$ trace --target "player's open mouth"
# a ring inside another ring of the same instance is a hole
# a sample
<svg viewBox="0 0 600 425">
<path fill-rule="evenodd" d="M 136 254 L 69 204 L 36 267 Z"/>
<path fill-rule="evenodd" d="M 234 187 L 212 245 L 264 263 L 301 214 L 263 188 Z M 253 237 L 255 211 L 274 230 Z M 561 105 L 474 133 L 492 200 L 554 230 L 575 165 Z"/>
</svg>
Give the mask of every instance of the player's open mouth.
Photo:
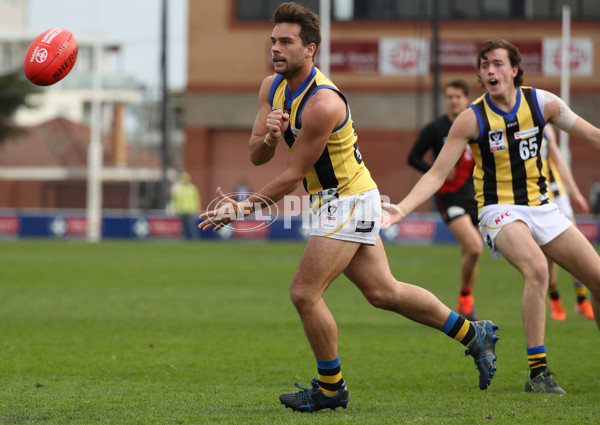
<svg viewBox="0 0 600 425">
<path fill-rule="evenodd" d="M 285 60 L 284 59 L 280 59 L 274 58 L 273 61 L 274 64 L 281 63 L 285 63 Z"/>
<path fill-rule="evenodd" d="M 495 86 L 499 84 L 498 80 L 494 79 L 490 79 L 492 80 L 489 80 L 490 85 Z"/>
</svg>

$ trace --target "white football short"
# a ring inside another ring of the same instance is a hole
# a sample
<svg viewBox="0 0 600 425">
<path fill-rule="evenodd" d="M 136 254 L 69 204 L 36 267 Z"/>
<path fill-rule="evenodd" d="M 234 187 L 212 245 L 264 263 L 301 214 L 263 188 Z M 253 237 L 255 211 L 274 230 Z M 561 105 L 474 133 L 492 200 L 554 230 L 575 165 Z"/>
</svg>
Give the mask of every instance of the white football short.
<svg viewBox="0 0 600 425">
<path fill-rule="evenodd" d="M 563 194 L 553 198 L 552 201 L 557 205 L 559 209 L 567 218 L 572 219 L 574 213 L 571 204 L 569 195 Z"/>
<path fill-rule="evenodd" d="M 504 226 L 510 223 L 518 220 L 522 221 L 528 226 L 533 237 L 538 245 L 543 246 L 551 241 L 570 227 L 572 223 L 558 208 L 556 204 L 551 202 L 544 205 L 534 207 L 518 205 L 501 204 L 489 205 L 482 208 L 479 214 L 479 227 L 484 241 L 490 249 L 493 258 L 499 258 L 503 255 L 496 248 L 494 243 L 495 239 Z"/>
<path fill-rule="evenodd" d="M 327 199 L 316 199 L 321 205 L 313 215 L 311 236 L 318 236 L 371 245 L 375 245 L 379 234 L 382 212 L 380 195 L 377 188 L 358 194 L 339 198 L 335 197 Z"/>
</svg>

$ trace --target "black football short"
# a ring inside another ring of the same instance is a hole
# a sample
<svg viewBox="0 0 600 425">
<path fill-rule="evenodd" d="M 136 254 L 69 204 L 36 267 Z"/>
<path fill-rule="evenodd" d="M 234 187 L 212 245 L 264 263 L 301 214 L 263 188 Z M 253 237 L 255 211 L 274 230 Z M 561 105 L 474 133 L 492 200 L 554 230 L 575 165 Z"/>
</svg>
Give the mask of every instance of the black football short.
<svg viewBox="0 0 600 425">
<path fill-rule="evenodd" d="M 446 224 L 459 217 L 468 214 L 471 218 L 473 225 L 478 226 L 478 217 L 477 204 L 474 198 L 474 194 L 472 186 L 467 185 L 453 193 L 435 194 L 435 200 L 436 206 Z"/>
</svg>

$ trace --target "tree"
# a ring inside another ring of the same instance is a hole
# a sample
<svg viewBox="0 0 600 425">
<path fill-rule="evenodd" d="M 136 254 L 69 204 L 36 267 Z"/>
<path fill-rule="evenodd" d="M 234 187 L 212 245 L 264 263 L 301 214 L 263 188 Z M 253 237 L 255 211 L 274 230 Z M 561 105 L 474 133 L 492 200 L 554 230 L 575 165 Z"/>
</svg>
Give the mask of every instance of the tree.
<svg viewBox="0 0 600 425">
<path fill-rule="evenodd" d="M 0 75 L 0 144 L 2 144 L 7 138 L 16 134 L 20 131 L 19 127 L 14 125 L 13 120 L 14 115 L 19 108 L 24 107 L 32 107 L 27 101 L 28 95 L 40 92 L 40 88 L 34 85 L 26 79 L 22 70 L 17 70 L 4 75 Z"/>
</svg>

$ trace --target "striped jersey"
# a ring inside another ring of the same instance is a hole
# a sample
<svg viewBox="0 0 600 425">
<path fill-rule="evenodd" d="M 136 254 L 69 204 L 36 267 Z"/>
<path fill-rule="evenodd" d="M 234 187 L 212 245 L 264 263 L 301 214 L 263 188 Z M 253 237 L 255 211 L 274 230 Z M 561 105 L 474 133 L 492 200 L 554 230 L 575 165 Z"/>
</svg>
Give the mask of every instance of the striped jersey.
<svg viewBox="0 0 600 425">
<path fill-rule="evenodd" d="M 470 105 L 476 115 L 479 128 L 479 134 L 477 139 L 469 141 L 475 161 L 473 177 L 478 208 L 495 204 L 507 204 L 537 206 L 548 202 L 547 186 L 548 182 L 543 172 L 542 149 L 543 129 L 546 123 L 539 105 L 536 89 L 528 87 L 518 87 L 516 104 L 510 112 L 505 112 L 494 106 L 487 92 Z"/>
<path fill-rule="evenodd" d="M 277 75 L 270 89 L 269 100 L 271 107 L 283 110 L 290 114 L 289 126 L 284 135 L 285 141 L 290 150 L 302 127 L 302 114 L 307 101 L 320 89 L 326 89 L 333 90 L 339 94 L 346 104 L 346 119 L 341 125 L 333 129 L 326 146 L 319 158 L 311 168 L 304 179 L 304 186 L 307 192 L 312 195 L 320 195 L 328 189 L 335 191 L 337 196 L 347 196 L 373 189 L 377 187 L 364 163 L 360 153 L 348 103 L 345 97 L 329 79 L 319 70 L 313 66 L 310 74 L 304 82 L 291 94 L 286 80 L 281 75 Z"/>
<path fill-rule="evenodd" d="M 542 147 L 543 174 L 548 177 L 548 191 L 549 199 L 551 200 L 561 195 L 565 195 L 567 193 L 565 185 L 554 161 L 549 155 L 548 140 L 544 136 Z"/>
</svg>

